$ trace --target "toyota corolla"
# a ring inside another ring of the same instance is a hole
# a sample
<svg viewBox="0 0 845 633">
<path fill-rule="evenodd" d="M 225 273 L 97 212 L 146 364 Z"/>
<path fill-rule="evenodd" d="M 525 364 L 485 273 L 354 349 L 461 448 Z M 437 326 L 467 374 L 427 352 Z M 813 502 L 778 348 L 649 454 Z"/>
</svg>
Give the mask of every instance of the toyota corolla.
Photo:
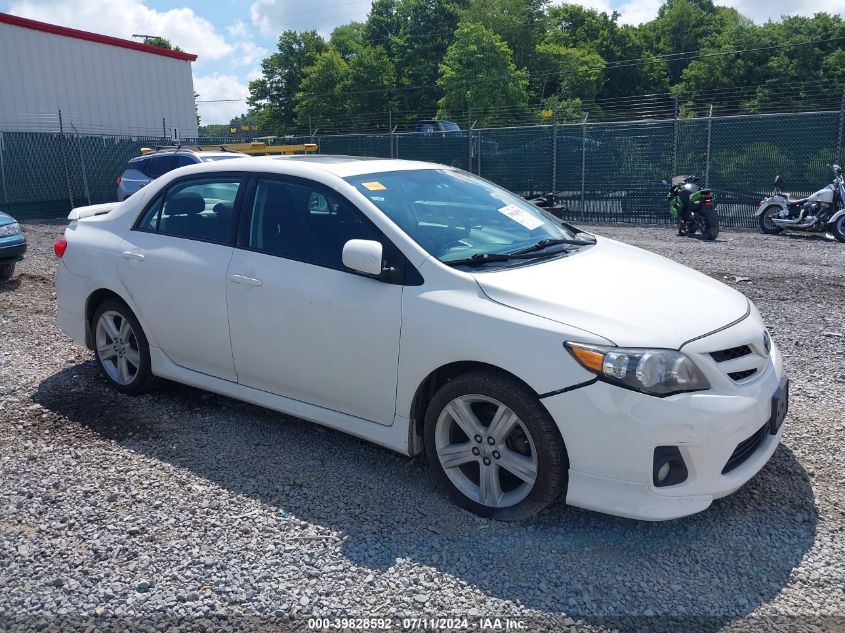
<svg viewBox="0 0 845 633">
<path fill-rule="evenodd" d="M 501 519 L 527 518 L 561 497 L 571 505 L 639 519 L 663 520 L 695 513 L 742 486 L 765 465 L 780 441 L 789 393 L 780 355 L 754 305 L 738 292 L 702 274 L 651 253 L 577 229 L 487 181 L 457 169 L 420 162 L 324 156 L 240 159 L 180 168 L 161 177 L 124 202 L 75 209 L 64 235 L 56 241 L 58 321 L 63 332 L 92 349 L 103 375 L 118 390 L 132 395 L 154 387 L 157 378 L 169 379 L 274 409 L 358 436 L 407 455 L 424 452 L 443 485 L 462 506 L 481 515 Z"/>
</svg>

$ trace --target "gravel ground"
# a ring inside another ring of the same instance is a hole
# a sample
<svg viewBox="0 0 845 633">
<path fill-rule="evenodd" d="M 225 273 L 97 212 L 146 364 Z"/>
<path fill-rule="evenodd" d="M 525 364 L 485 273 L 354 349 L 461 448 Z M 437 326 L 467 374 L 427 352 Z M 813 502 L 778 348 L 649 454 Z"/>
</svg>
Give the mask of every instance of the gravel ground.
<svg viewBox="0 0 845 633">
<path fill-rule="evenodd" d="M 463 616 L 473 631 L 488 617 L 513 618 L 528 630 L 830 630 L 845 630 L 845 477 L 843 388 L 845 384 L 845 246 L 817 237 L 764 236 L 753 232 L 724 231 L 716 244 L 680 238 L 664 227 L 601 226 L 592 230 L 671 257 L 742 290 L 759 306 L 784 354 L 793 386 L 784 442 L 765 469 L 744 488 L 696 516 L 657 524 L 614 518 L 557 504 L 530 522 L 505 524 L 483 520 L 455 507 L 438 488 L 423 459 L 412 460 L 316 425 L 190 388 L 169 384 L 154 393 L 134 398 L 113 392 L 98 374 L 90 353 L 66 339 L 54 325 L 52 242 L 64 223 L 25 224 L 31 250 L 15 279 L 0 290 L 0 630 L 51 627 L 149 630 L 176 627 L 200 630 L 309 628 L 303 616 L 392 618 L 393 629 L 403 629 L 402 617 Z"/>
</svg>

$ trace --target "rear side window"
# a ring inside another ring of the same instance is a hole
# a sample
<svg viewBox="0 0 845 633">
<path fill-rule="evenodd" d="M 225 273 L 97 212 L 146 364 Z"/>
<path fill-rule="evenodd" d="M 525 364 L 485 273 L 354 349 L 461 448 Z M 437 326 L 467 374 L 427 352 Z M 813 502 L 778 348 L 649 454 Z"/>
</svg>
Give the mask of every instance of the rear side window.
<svg viewBox="0 0 845 633">
<path fill-rule="evenodd" d="M 136 229 L 170 236 L 223 244 L 229 243 L 233 211 L 242 180 L 238 177 L 216 177 L 179 181 L 170 186 L 164 194 L 160 194 L 146 210 L 136 225 Z"/>
<path fill-rule="evenodd" d="M 175 168 L 196 164 L 198 162 L 194 158 L 186 154 L 176 155 L 176 163 Z"/>
<path fill-rule="evenodd" d="M 163 155 L 155 155 L 147 159 L 145 174 L 154 179 L 176 168 L 176 156 L 172 154 L 165 154 Z"/>
</svg>

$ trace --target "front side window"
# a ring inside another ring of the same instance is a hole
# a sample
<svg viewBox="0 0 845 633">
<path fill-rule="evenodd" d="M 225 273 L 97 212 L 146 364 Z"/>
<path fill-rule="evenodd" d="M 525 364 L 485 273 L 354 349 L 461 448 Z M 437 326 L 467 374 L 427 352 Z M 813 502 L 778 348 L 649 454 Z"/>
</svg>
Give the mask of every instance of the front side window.
<svg viewBox="0 0 845 633">
<path fill-rule="evenodd" d="M 224 244 L 229 242 L 230 229 L 232 225 L 232 214 L 241 182 L 240 178 L 231 177 L 227 178 L 204 178 L 177 182 L 169 187 L 164 194 L 160 194 L 141 216 L 136 228 L 142 230 L 155 232 L 171 236 Z"/>
<path fill-rule="evenodd" d="M 269 254 L 335 269 L 343 270 L 342 257 L 343 246 L 352 239 L 381 240 L 377 230 L 346 200 L 326 187 L 305 181 L 295 182 L 261 177 L 257 182 L 245 244 L 248 248 Z"/>
<path fill-rule="evenodd" d="M 579 242 L 575 233 L 554 217 L 540 210 L 519 197 L 485 180 L 455 169 L 430 169 L 387 172 L 345 178 L 430 254 L 448 264 L 456 264 L 476 257 L 478 261 L 487 256 L 490 263 L 506 265 L 505 255 L 516 255 L 527 249 L 545 255 L 557 255 L 576 244 L 562 244 L 561 240 Z M 518 263 L 520 259 L 514 258 L 510 263 Z"/>
</svg>

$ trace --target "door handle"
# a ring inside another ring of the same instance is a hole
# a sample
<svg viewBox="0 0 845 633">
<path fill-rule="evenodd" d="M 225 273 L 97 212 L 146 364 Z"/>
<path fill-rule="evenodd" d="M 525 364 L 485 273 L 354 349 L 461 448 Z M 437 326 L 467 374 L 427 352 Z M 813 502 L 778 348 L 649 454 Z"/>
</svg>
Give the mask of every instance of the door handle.
<svg viewBox="0 0 845 633">
<path fill-rule="evenodd" d="M 128 259 L 134 259 L 142 262 L 145 258 L 144 254 L 134 251 L 124 251 L 122 254 L 123 258 Z"/>
<path fill-rule="evenodd" d="M 236 283 L 241 283 L 255 287 L 259 287 L 263 285 L 262 281 L 258 279 L 241 275 L 233 274 L 229 276 L 229 281 Z"/>
</svg>

